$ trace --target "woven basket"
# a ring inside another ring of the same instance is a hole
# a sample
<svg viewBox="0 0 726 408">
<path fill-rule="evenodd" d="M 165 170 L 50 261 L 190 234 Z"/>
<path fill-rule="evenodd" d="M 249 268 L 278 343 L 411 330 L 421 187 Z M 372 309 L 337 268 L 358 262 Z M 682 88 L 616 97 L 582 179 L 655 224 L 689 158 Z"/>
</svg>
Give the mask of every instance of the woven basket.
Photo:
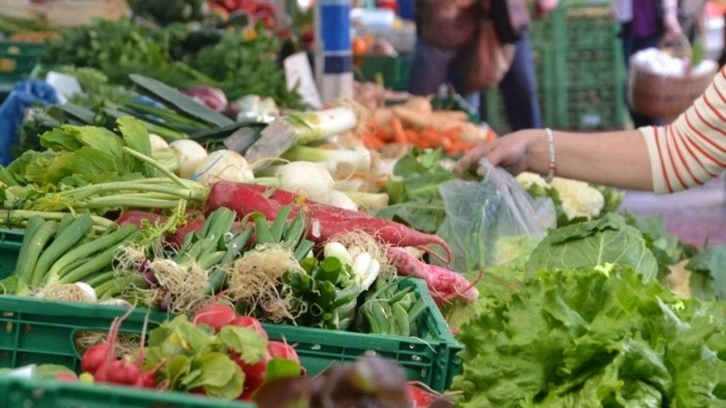
<svg viewBox="0 0 726 408">
<path fill-rule="evenodd" d="M 671 119 L 676 117 L 690 107 L 693 103 L 708 87 L 717 71 L 716 65 L 712 70 L 702 72 L 697 75 L 688 70 L 684 76 L 680 77 L 658 75 L 631 62 L 628 85 L 628 95 L 630 107 L 635 112 L 653 118 L 662 118 Z M 690 58 L 691 50 L 690 44 L 684 35 L 679 41 L 681 46 L 671 53 L 675 55 L 686 56 Z"/>
</svg>

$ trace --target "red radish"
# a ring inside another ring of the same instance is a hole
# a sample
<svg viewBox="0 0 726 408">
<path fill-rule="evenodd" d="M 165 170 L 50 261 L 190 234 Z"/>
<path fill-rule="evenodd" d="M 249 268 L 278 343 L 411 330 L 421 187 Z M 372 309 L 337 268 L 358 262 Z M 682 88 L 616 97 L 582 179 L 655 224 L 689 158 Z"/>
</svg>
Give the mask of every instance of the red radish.
<svg viewBox="0 0 726 408">
<path fill-rule="evenodd" d="M 98 369 L 105 361 L 108 354 L 113 352 L 109 343 L 103 343 L 91 347 L 85 352 L 81 361 L 81 367 L 83 371 L 91 373 L 95 373 Z"/>
<path fill-rule="evenodd" d="M 237 318 L 235 311 L 230 306 L 218 303 L 212 303 L 198 310 L 195 314 L 193 319 L 193 323 L 198 325 L 203 324 L 212 327 L 216 333 L 220 331 L 222 327 L 224 327 Z"/>
<path fill-rule="evenodd" d="M 475 286 L 459 273 L 442 267 L 428 264 L 414 257 L 401 248 L 389 247 L 387 250 L 387 255 L 389 259 L 395 266 L 399 275 L 419 277 L 425 280 L 433 298 L 438 305 L 442 305 L 454 299 L 458 299 L 468 303 L 473 302 L 478 298 L 478 291 Z"/>
<path fill-rule="evenodd" d="M 124 359 L 113 361 L 107 365 L 106 373 L 107 381 L 116 384 L 132 385 L 138 381 L 141 376 L 141 373 L 138 367 L 129 361 Z"/>
<path fill-rule="evenodd" d="M 107 345 L 105 356 L 101 354 L 99 350 L 103 350 L 103 348 L 97 348 L 93 347 L 88 349 L 84 354 L 81 364 L 84 365 L 84 359 L 87 367 L 96 367 L 94 374 L 94 379 L 99 382 L 104 382 L 109 381 L 109 377 L 110 367 L 114 362 L 118 360 L 115 354 L 115 347 L 119 330 L 123 321 L 132 313 L 133 308 L 129 308 L 124 314 L 113 321 L 109 330 L 106 341 L 99 346 Z M 93 370 L 88 371 L 92 372 Z M 143 343 L 143 335 L 142 340 Z"/>
<path fill-rule="evenodd" d="M 276 341 L 269 341 L 267 349 L 269 353 L 272 358 L 281 358 L 291 360 L 297 362 L 299 365 L 300 360 L 298 355 L 294 348 L 288 344 L 284 342 Z"/>
<path fill-rule="evenodd" d="M 309 213 L 312 223 L 308 238 L 317 243 L 322 243 L 339 234 L 357 231 L 364 231 L 382 242 L 394 245 L 420 247 L 431 244 L 437 244 L 447 252 L 448 261 L 452 257 L 450 247 L 441 237 L 416 231 L 397 222 L 382 219 L 360 212 L 348 210 L 303 199 L 293 193 L 277 189 L 264 189 L 260 186 L 242 183 L 219 182 L 212 185 L 207 201 L 207 211 L 211 212 L 221 207 L 225 207 L 236 211 L 239 218 L 256 211 L 262 212 L 269 221 L 275 219 L 282 204 L 286 205 L 305 204 L 301 208 Z M 289 216 L 293 218 L 298 214 L 294 209 Z"/>
<path fill-rule="evenodd" d="M 153 389 L 157 387 L 156 374 L 156 370 L 147 372 L 141 374 L 141 380 L 136 382 L 143 388 L 148 388 Z"/>
<path fill-rule="evenodd" d="M 272 357 L 268 351 L 261 361 L 255 364 L 246 364 L 237 353 L 231 351 L 230 356 L 237 364 L 241 368 L 245 375 L 245 380 L 244 384 L 245 390 L 255 390 L 264 383 L 267 366 Z"/>
<path fill-rule="evenodd" d="M 140 228 L 144 221 L 148 221 L 152 223 L 152 224 L 157 222 L 162 223 L 166 221 L 167 217 L 162 215 L 149 212 L 132 210 L 133 211 L 125 211 L 116 219 L 116 223 L 122 226 L 129 224 L 133 224 Z"/>
<path fill-rule="evenodd" d="M 406 390 L 407 400 L 414 404 L 412 408 L 427 408 L 437 400 L 441 398 L 441 396 L 435 394 L 425 390 L 411 382 L 407 382 L 406 385 Z"/>
<path fill-rule="evenodd" d="M 229 322 L 229 325 L 240 327 L 253 329 L 261 335 L 265 340 L 269 340 L 269 336 L 262 326 L 260 322 L 256 318 L 249 316 L 240 316 Z"/>
<path fill-rule="evenodd" d="M 78 378 L 76 374 L 72 372 L 68 371 L 67 372 L 63 372 L 59 373 L 55 376 L 55 380 L 63 382 L 77 382 Z"/>
</svg>

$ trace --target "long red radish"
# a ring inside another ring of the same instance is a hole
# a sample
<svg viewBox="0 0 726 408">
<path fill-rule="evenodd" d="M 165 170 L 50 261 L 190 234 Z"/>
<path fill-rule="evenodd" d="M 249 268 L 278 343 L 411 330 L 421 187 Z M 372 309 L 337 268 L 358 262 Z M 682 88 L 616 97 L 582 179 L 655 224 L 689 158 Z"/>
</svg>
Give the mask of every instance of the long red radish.
<svg viewBox="0 0 726 408">
<path fill-rule="evenodd" d="M 450 247 L 442 238 L 435 235 L 422 233 L 397 222 L 382 219 L 360 212 L 348 210 L 307 200 L 299 200 L 296 194 L 277 189 L 264 189 L 259 186 L 244 183 L 218 182 L 212 186 L 207 201 L 207 212 L 211 212 L 221 207 L 225 207 L 236 211 L 239 219 L 255 211 L 261 212 L 269 220 L 275 220 L 282 204 L 295 206 L 289 217 L 294 218 L 297 214 L 297 210 L 301 209 L 309 215 L 312 227 L 307 237 L 317 243 L 323 243 L 337 235 L 351 232 L 362 231 L 374 237 L 380 242 L 398 246 L 424 247 L 431 244 L 440 245 L 446 252 L 448 261 L 452 258 Z"/>
<path fill-rule="evenodd" d="M 193 317 L 193 323 L 198 325 L 203 324 L 212 327 L 215 331 L 217 333 L 225 326 L 237 318 L 235 311 L 230 306 L 219 303 L 212 303 L 198 310 Z"/>
<path fill-rule="evenodd" d="M 465 277 L 458 273 L 442 267 L 428 264 L 416 258 L 401 248 L 393 247 L 387 249 L 387 257 L 396 268 L 399 275 L 410 276 L 421 278 L 425 280 L 433 298 L 438 305 L 441 305 L 456 299 L 469 303 L 473 302 L 477 299 L 479 294 L 473 283 L 468 281 Z"/>
</svg>

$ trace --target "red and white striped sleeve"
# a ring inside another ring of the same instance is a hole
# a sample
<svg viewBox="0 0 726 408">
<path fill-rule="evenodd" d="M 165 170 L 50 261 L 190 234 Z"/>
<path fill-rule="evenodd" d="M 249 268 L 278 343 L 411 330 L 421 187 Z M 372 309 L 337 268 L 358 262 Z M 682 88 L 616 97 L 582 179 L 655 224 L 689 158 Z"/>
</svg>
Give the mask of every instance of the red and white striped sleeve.
<svg viewBox="0 0 726 408">
<path fill-rule="evenodd" d="M 639 129 L 644 136 L 650 154 L 654 191 L 659 194 L 674 192 L 702 184 L 712 178 L 716 177 L 726 169 L 726 66 L 716 74 L 713 81 L 701 97 L 696 100 L 693 105 L 672 123 L 664 127 L 644 127 Z"/>
</svg>

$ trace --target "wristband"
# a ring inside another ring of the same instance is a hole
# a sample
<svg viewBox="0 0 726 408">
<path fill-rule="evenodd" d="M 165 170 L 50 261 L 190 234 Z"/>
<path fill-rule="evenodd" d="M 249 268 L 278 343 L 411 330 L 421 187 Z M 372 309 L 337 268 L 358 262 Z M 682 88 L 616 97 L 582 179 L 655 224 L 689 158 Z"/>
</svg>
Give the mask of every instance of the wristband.
<svg viewBox="0 0 726 408">
<path fill-rule="evenodd" d="M 555 176 L 556 170 L 556 154 L 554 140 L 554 135 L 553 131 L 549 128 L 545 128 L 545 132 L 547 137 L 549 156 L 549 160 L 548 173 L 545 179 L 546 183 L 551 183 Z"/>
</svg>

